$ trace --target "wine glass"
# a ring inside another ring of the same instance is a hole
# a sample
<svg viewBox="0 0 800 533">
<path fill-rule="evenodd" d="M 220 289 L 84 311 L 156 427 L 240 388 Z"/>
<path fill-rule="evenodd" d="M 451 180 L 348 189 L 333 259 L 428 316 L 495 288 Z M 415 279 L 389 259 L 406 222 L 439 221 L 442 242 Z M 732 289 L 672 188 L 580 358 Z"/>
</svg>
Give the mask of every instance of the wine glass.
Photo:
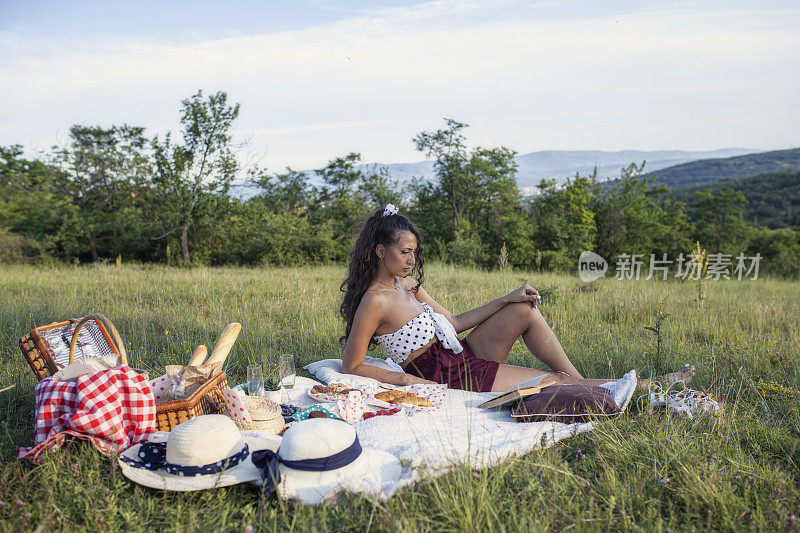
<svg viewBox="0 0 800 533">
<path fill-rule="evenodd" d="M 264 389 L 263 373 L 262 366 L 257 364 L 250 364 L 247 368 L 247 393 L 251 396 L 257 396 L 259 397 L 263 395 Z"/>
<path fill-rule="evenodd" d="M 296 374 L 294 356 L 290 354 L 283 354 L 279 356 L 279 368 L 280 386 L 282 391 L 286 390 L 287 398 L 289 392 L 293 389 L 295 382 Z"/>
</svg>

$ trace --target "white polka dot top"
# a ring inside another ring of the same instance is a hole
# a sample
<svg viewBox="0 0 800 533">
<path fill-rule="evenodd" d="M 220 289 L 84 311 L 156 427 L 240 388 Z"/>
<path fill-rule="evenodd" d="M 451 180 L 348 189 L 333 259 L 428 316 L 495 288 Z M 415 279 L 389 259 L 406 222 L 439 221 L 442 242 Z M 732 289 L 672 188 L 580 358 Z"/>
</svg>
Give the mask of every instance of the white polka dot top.
<svg viewBox="0 0 800 533">
<path fill-rule="evenodd" d="M 456 336 L 455 330 L 450 322 L 442 315 L 436 312 L 426 303 L 422 302 L 423 312 L 414 317 L 395 332 L 387 334 L 373 336 L 382 345 L 389 356 L 394 362 L 400 364 L 407 359 L 409 354 L 428 343 L 436 335 L 444 346 L 456 353 L 460 353 L 463 349 Z"/>
</svg>

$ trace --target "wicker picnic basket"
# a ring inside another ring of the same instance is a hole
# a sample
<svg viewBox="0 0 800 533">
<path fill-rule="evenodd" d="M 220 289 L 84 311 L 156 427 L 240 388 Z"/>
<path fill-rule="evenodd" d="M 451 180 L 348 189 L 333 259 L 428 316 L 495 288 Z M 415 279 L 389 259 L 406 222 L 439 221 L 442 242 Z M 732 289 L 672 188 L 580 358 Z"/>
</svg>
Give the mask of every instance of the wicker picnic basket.
<svg viewBox="0 0 800 533">
<path fill-rule="evenodd" d="M 25 359 L 39 380 L 52 375 L 68 364 L 72 363 L 78 355 L 82 357 L 97 356 L 101 357 L 115 355 L 119 357 L 123 364 L 128 364 L 126 351 L 118 332 L 111 321 L 99 314 L 91 314 L 82 318 L 53 323 L 33 329 L 30 333 L 20 339 L 19 345 Z"/>
<path fill-rule="evenodd" d="M 59 322 L 36 328 L 20 339 L 19 344 L 24 357 L 39 380 L 53 375 L 64 366 L 73 362 L 80 351 L 81 357 L 117 355 L 123 364 L 128 364 L 127 353 L 120 335 L 111 321 L 99 314 L 91 314 L 81 318 Z M 216 376 L 208 380 L 188 397 L 183 399 L 164 402 L 156 405 L 156 420 L 157 430 L 170 431 L 174 426 L 191 418 L 205 414 L 220 414 L 226 409 L 222 392 L 228 388 L 226 374 L 222 372 Z"/>
</svg>

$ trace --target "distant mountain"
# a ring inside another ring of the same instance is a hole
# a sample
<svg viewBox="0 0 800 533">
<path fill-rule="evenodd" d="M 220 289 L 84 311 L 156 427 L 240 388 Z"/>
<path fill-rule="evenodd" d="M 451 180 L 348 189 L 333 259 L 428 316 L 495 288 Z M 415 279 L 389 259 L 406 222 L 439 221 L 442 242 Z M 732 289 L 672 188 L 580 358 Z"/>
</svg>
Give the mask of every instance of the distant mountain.
<svg viewBox="0 0 800 533">
<path fill-rule="evenodd" d="M 725 179 L 739 179 L 753 177 L 761 174 L 800 169 L 800 148 L 757 153 L 735 157 L 699 160 L 662 169 L 655 173 L 655 184 L 665 184 L 672 190 L 676 190 L 696 186 L 705 185 Z M 645 176 L 653 176 L 652 171 Z"/>
<path fill-rule="evenodd" d="M 754 226 L 765 226 L 773 229 L 800 226 L 800 170 L 774 172 L 746 178 L 734 179 L 725 179 L 713 183 L 674 190 L 667 194 L 664 199 L 683 202 L 690 206 L 696 191 L 711 190 L 715 195 L 726 189 L 733 189 L 741 192 L 747 200 L 744 210 L 744 218 L 747 223 Z"/>
<path fill-rule="evenodd" d="M 622 168 L 633 162 L 639 163 L 646 161 L 645 170 L 652 171 L 690 161 L 713 158 L 727 157 L 750 153 L 755 150 L 740 148 L 727 148 L 711 151 L 652 151 L 630 150 L 610 152 L 596 151 L 555 151 L 551 150 L 535 152 L 519 155 L 515 158 L 519 168 L 517 178 L 518 185 L 524 194 L 531 194 L 536 192 L 535 186 L 543 179 L 554 179 L 561 184 L 578 173 L 584 175 L 591 174 L 596 166 L 598 173 L 598 177 L 602 179 L 618 176 Z M 392 177 L 402 183 L 406 183 L 414 177 L 429 179 L 434 178 L 434 166 L 432 161 L 422 161 L 414 163 L 382 164 L 378 163 L 364 164 L 361 168 L 368 169 L 385 166 Z M 232 188 L 232 195 L 246 200 L 258 193 L 257 189 L 245 183 L 237 183 Z M 312 170 L 305 171 L 311 183 L 319 185 L 320 181 Z"/>
<path fill-rule="evenodd" d="M 572 177 L 577 173 L 584 175 L 591 174 L 597 168 L 599 178 L 604 179 L 619 176 L 620 170 L 632 162 L 640 163 L 646 161 L 645 167 L 649 172 L 681 163 L 703 159 L 726 157 L 750 153 L 755 150 L 739 148 L 727 148 L 711 151 L 649 151 L 631 150 L 611 152 L 595 151 L 540 151 L 515 156 L 518 166 L 517 183 L 520 188 L 534 187 L 543 179 L 554 179 L 561 183 Z M 434 177 L 433 161 L 423 161 L 416 163 L 406 163 L 368 166 L 385 166 L 392 177 L 404 182 L 416 176 L 429 179 Z"/>
<path fill-rule="evenodd" d="M 604 179 L 619 176 L 621 169 L 633 162 L 638 164 L 645 160 L 645 170 L 652 171 L 685 162 L 711 158 L 727 157 L 753 152 L 753 150 L 738 148 L 727 148 L 718 150 L 694 152 L 686 151 L 649 151 L 631 150 L 611 152 L 593 151 L 543 151 L 517 156 L 519 167 L 517 182 L 520 187 L 536 186 L 542 178 L 553 179 L 562 182 L 578 173 L 585 175 L 591 174 L 596 166 L 599 179 Z"/>
</svg>

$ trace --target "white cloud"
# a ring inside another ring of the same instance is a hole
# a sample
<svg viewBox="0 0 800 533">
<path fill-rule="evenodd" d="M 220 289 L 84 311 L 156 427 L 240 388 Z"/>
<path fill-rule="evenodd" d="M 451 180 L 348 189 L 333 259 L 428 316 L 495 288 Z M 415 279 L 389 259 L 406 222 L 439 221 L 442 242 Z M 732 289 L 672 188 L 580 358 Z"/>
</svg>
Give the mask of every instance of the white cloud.
<svg viewBox="0 0 800 533">
<path fill-rule="evenodd" d="M 263 164 L 275 169 L 287 164 L 300 168 L 320 166 L 329 158 L 350 151 L 362 151 L 365 160 L 386 162 L 419 160 L 409 139 L 420 130 L 438 128 L 445 116 L 472 123 L 469 135 L 486 143 L 503 144 L 524 152 L 541 149 L 706 148 L 733 146 L 771 147 L 800 144 L 798 95 L 800 91 L 798 10 L 707 10 L 685 7 L 625 14 L 555 20 L 556 7 L 543 2 L 529 10 L 514 3 L 438 1 L 402 8 L 391 8 L 310 29 L 181 45 L 143 42 L 23 40 L 12 34 L 0 34 L 0 102 L 0 144 L 20 143 L 41 148 L 59 140 L 71 123 L 136 123 L 156 132 L 177 128 L 179 101 L 198 90 L 226 89 L 233 100 L 243 103 L 238 133 L 252 138 L 253 149 L 269 154 Z"/>
</svg>

